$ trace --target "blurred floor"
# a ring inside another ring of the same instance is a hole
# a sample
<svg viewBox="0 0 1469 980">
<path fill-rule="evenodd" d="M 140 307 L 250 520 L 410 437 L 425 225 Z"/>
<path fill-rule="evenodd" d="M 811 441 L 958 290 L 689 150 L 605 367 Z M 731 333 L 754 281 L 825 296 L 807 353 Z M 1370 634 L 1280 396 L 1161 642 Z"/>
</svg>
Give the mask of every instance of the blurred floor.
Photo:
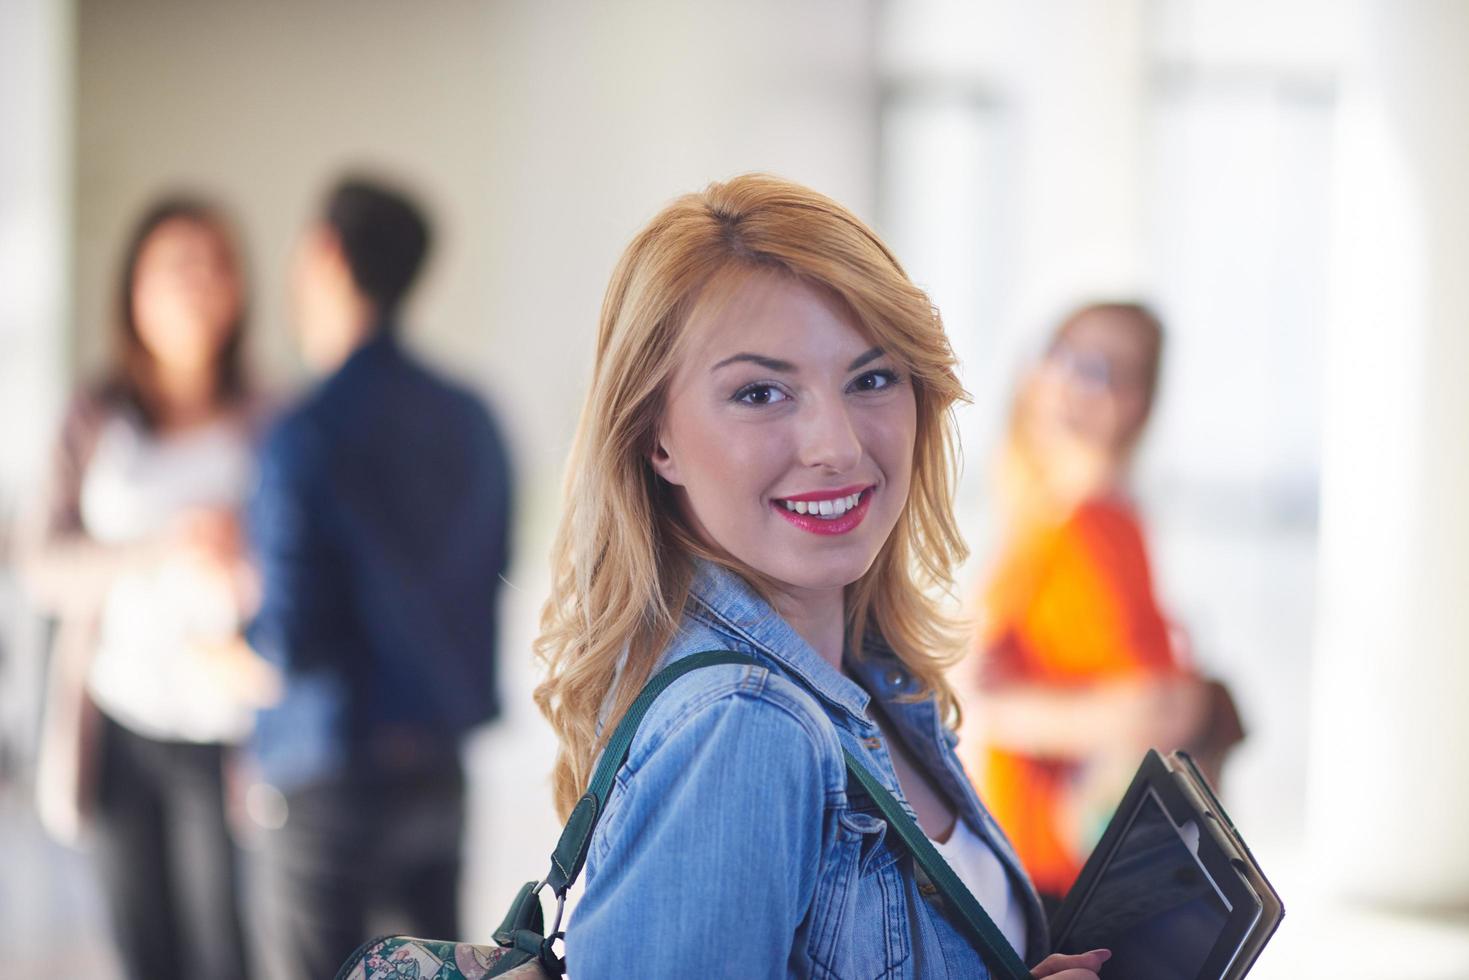
<svg viewBox="0 0 1469 980">
<path fill-rule="evenodd" d="M 1334 980 L 1398 980 L 1407 976 L 1418 980 L 1469 980 L 1469 911 L 1450 915 L 1414 915 L 1353 907 L 1319 894 L 1312 887 L 1312 873 L 1299 853 L 1272 855 L 1258 854 L 1288 905 L 1286 919 L 1250 975 L 1251 980 L 1303 980 L 1328 977 Z"/>
<path fill-rule="evenodd" d="M 86 856 L 52 843 L 42 831 L 27 800 L 8 788 L 0 793 L 0 923 L 5 931 L 4 954 L 0 958 L 0 977 L 84 977 L 106 980 L 120 976 L 106 937 L 105 912 Z"/>
</svg>

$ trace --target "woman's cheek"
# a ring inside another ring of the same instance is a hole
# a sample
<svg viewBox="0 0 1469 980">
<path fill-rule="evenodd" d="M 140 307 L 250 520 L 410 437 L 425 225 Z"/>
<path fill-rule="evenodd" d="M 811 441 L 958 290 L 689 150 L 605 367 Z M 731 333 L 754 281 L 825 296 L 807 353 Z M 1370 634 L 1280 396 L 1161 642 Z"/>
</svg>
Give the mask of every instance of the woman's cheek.
<svg viewBox="0 0 1469 980">
<path fill-rule="evenodd" d="M 791 426 L 782 420 L 759 423 L 738 423 L 726 425 L 710 433 L 710 442 L 729 480 L 741 483 L 767 481 L 778 476 L 788 468 L 786 464 L 792 456 Z M 764 492 L 769 486 L 761 486 L 759 491 Z"/>
<path fill-rule="evenodd" d="M 891 410 L 874 419 L 864 440 L 864 447 L 882 470 L 887 481 L 901 490 L 906 488 L 911 472 L 916 441 L 916 408 L 910 396 L 905 404 L 892 405 Z"/>
</svg>

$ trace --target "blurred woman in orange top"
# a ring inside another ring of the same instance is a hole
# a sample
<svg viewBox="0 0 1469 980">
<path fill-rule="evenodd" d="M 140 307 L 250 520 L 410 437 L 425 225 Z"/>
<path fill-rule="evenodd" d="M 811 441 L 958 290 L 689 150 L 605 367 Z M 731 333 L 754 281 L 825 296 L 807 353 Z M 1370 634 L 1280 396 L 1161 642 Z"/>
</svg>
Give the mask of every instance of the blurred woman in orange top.
<svg viewBox="0 0 1469 980">
<path fill-rule="evenodd" d="M 1003 550 L 987 588 L 978 699 L 971 714 L 979 728 L 978 757 L 971 751 L 985 799 L 1044 896 L 1059 902 L 1106 823 L 1148 746 L 1170 749 L 1183 744 L 1199 723 L 1202 694 L 1185 667 L 1155 597 L 1142 529 L 1123 489 L 1128 466 L 1155 399 L 1163 341 L 1161 325 L 1152 312 L 1136 304 L 1108 303 L 1083 307 L 1060 324 L 1043 358 L 1020 384 L 998 470 Z"/>
</svg>

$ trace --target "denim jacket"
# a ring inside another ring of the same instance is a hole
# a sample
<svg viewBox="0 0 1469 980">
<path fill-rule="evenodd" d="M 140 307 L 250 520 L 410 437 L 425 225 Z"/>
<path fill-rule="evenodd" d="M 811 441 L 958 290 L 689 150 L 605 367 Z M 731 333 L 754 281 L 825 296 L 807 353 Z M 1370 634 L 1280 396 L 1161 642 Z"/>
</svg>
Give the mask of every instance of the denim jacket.
<svg viewBox="0 0 1469 980">
<path fill-rule="evenodd" d="M 642 722 L 590 844 L 582 897 L 573 912 L 566 938 L 568 973 L 575 980 L 638 976 L 876 978 L 988 978 L 986 966 L 941 910 L 942 900 L 919 887 L 909 855 L 858 785 L 848 786 L 842 750 L 847 748 L 914 815 L 899 786 L 882 733 L 867 713 L 869 694 L 881 701 L 894 729 L 975 833 L 994 848 L 1027 912 L 1027 962 L 1036 962 L 1048 952 L 1044 912 L 1008 841 L 977 798 L 953 751 L 957 736 L 943 726 L 934 699 L 898 701 L 916 682 L 879 639 L 845 665 L 852 679 L 832 667 L 738 577 L 713 564 L 700 563 L 679 631 L 660 660 L 659 667 L 695 652 L 727 649 L 755 656 L 767 666 L 727 665 L 699 669 L 677 680 L 659 697 Z"/>
</svg>

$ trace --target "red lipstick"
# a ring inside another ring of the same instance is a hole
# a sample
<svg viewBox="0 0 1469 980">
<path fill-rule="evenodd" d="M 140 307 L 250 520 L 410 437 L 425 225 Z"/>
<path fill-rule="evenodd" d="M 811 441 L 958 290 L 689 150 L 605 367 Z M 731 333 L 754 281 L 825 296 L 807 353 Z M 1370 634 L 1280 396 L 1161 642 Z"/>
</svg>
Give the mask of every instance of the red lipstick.
<svg viewBox="0 0 1469 980">
<path fill-rule="evenodd" d="M 829 491 L 818 491 L 773 500 L 771 506 L 781 516 L 797 528 L 814 534 L 831 536 L 848 533 L 860 525 L 868 511 L 874 488 L 859 486 Z M 818 502 L 848 496 L 856 493 L 861 493 L 857 504 L 839 516 L 823 517 L 813 514 L 801 514 L 786 508 L 784 501 L 803 502 Z"/>
</svg>

